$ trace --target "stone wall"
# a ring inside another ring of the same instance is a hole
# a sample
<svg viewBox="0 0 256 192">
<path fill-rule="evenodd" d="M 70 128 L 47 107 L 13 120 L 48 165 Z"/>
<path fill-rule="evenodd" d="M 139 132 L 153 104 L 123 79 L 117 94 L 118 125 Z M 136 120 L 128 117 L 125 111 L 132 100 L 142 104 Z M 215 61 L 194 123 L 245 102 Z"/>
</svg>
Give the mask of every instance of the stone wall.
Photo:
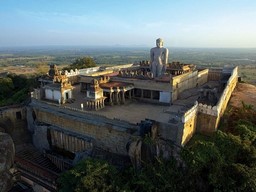
<svg viewBox="0 0 256 192">
<path fill-rule="evenodd" d="M 22 106 L 16 105 L 18 106 L 14 105 L 16 106 L 9 106 L 0 108 L 0 120 L 6 118 L 7 118 L 14 122 L 15 121 L 18 119 L 21 120 L 25 120 L 26 118 L 26 108 Z"/>
<path fill-rule="evenodd" d="M 179 145 L 180 145 L 181 141 L 181 134 L 182 134 L 180 130 L 182 130 L 181 127 L 181 123 L 179 122 L 175 123 L 176 124 L 172 123 L 158 123 L 159 133 L 160 137 L 165 140 L 172 141 L 176 144 Z"/>
<path fill-rule="evenodd" d="M 29 142 L 30 141 L 30 137 L 27 129 L 26 112 L 26 107 L 18 105 L 14 105 L 16 106 L 12 106 L 4 107 L 0 108 L 0 131 L 8 133 L 12 138 L 14 141 L 15 145 L 17 145 L 21 144 L 25 142 Z"/>
<path fill-rule="evenodd" d="M 187 111 L 186 111 L 182 117 L 183 129 L 182 137 L 181 141 L 181 145 L 184 146 L 192 137 L 196 131 L 196 127 L 198 108 L 198 104 L 199 103 L 195 102 L 195 105 Z"/>
<path fill-rule="evenodd" d="M 197 131 L 201 133 L 208 133 L 216 131 L 216 129 L 218 125 L 217 119 L 218 119 L 219 114 L 216 106 L 207 105 L 205 104 L 199 103 L 198 108 L 198 116 Z"/>
<path fill-rule="evenodd" d="M 216 68 L 212 68 L 210 69 L 209 70 L 208 81 L 220 81 L 221 77 L 222 69 Z"/>
<path fill-rule="evenodd" d="M 76 136 L 84 136 L 96 142 L 93 143 L 95 147 L 99 147 L 107 151 L 115 153 L 123 154 L 127 154 L 126 149 L 126 145 L 128 141 L 132 138 L 132 133 L 138 130 L 138 125 L 130 124 L 121 120 L 110 119 L 100 116 L 84 113 L 79 112 L 71 111 L 67 109 L 59 109 L 61 108 L 51 106 L 50 110 L 48 104 L 45 109 L 36 105 L 32 107 L 36 117 L 36 121 L 51 125 L 57 127 L 61 128 L 64 133 L 65 130 L 73 132 Z M 42 137 L 47 137 L 43 133 Z M 46 139 L 48 138 L 41 138 Z"/>
<path fill-rule="evenodd" d="M 216 106 L 211 106 L 200 104 L 198 106 L 198 112 L 197 131 L 200 132 L 207 133 L 216 131 L 219 124 L 220 119 L 223 115 L 227 106 L 229 100 L 238 80 L 238 67 L 234 68 L 223 92 L 222 93 L 220 98 Z"/>
<path fill-rule="evenodd" d="M 93 147 L 93 141 L 87 138 L 84 138 L 75 134 L 71 134 L 70 132 L 66 132 L 59 129 L 53 127 L 53 126 L 49 126 L 51 127 L 48 127 L 50 134 L 51 145 L 57 147 L 61 149 L 64 149 L 73 153 L 81 152 L 86 151 L 91 151 Z"/>
<path fill-rule="evenodd" d="M 208 78 L 208 69 L 206 69 L 199 72 L 197 71 L 190 72 L 180 75 L 172 77 L 171 81 L 172 91 L 172 101 L 174 101 L 178 99 L 180 93 L 188 89 L 196 87 L 202 85 L 207 82 Z"/>
<path fill-rule="evenodd" d="M 217 104 L 217 109 L 221 117 L 224 114 L 226 107 L 233 91 L 236 86 L 236 85 L 238 81 L 238 67 L 235 67 L 232 72 L 230 77 L 222 94 Z"/>
<path fill-rule="evenodd" d="M 207 69 L 205 69 L 198 72 L 198 74 L 197 82 L 196 86 L 200 86 L 206 83 L 207 81 L 208 83 L 209 70 Z"/>
</svg>

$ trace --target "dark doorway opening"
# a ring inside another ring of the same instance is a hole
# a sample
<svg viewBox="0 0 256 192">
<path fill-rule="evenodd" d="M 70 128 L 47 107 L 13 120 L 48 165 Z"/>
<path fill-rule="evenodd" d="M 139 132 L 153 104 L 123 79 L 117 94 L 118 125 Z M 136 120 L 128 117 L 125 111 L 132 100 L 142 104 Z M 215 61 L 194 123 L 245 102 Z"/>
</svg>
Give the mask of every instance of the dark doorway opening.
<svg viewBox="0 0 256 192">
<path fill-rule="evenodd" d="M 16 112 L 16 118 L 17 120 L 21 120 L 22 118 L 21 112 L 19 111 L 20 112 Z"/>
</svg>

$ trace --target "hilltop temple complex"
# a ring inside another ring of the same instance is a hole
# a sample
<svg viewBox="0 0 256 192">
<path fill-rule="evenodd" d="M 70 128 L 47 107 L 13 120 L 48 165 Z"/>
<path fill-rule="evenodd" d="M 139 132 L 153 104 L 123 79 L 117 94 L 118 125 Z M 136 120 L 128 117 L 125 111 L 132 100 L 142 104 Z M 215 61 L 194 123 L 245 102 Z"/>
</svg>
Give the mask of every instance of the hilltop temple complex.
<svg viewBox="0 0 256 192">
<path fill-rule="evenodd" d="M 171 155 L 175 155 L 177 151 L 168 151 L 168 146 L 164 149 L 163 145 L 171 143 L 178 148 L 184 146 L 196 132 L 203 133 L 210 133 L 216 131 L 232 92 L 237 82 L 237 67 L 225 67 L 221 69 L 208 69 L 198 68 L 194 65 L 177 62 L 171 62 L 167 59 L 160 70 L 157 65 L 153 70 L 152 65 L 153 61 L 142 61 L 138 63 L 105 67 L 97 67 L 67 71 L 59 71 L 55 65 L 51 65 L 49 73 L 39 79 L 41 85 L 31 93 L 31 102 L 19 114 L 19 118 L 27 118 L 28 128 L 32 135 L 33 144 L 60 172 L 67 169 L 81 159 L 89 156 L 108 158 L 108 154 L 112 155 L 111 162 L 120 165 L 131 153 L 126 144 L 141 140 L 147 135 L 159 143 L 158 148 L 166 158 Z M 53 181 L 59 172 L 46 176 L 50 179 L 43 179 L 47 174 L 40 166 L 34 173 L 24 159 L 24 153 L 21 149 L 16 162 L 24 173 L 24 177 L 32 183 L 40 180 L 42 186 L 46 189 L 55 189 L 56 185 Z M 161 53 L 169 54 L 167 49 L 161 49 Z M 0 115 L 5 116 L 4 111 Z M 155 48 L 152 52 L 157 52 Z"/>
</svg>

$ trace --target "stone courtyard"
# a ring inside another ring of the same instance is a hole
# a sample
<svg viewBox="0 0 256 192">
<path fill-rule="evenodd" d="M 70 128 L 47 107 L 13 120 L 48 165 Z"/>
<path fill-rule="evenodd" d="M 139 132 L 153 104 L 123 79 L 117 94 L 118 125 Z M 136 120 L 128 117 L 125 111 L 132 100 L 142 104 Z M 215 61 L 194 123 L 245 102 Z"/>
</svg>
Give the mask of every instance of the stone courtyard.
<svg viewBox="0 0 256 192">
<path fill-rule="evenodd" d="M 179 99 L 173 102 L 172 106 L 161 105 L 143 102 L 139 101 L 135 99 L 127 100 L 125 104 L 120 105 L 106 106 L 102 109 L 97 111 L 82 109 L 85 111 L 97 115 L 101 115 L 111 119 L 118 119 L 130 122 L 135 124 L 141 122 L 141 120 L 149 119 L 165 123 L 170 121 L 173 116 L 177 116 L 192 107 L 197 100 L 199 96 L 199 90 L 203 87 L 207 86 L 214 87 L 218 87 L 219 83 L 215 81 L 210 81 L 203 85 L 204 86 L 189 89 L 181 93 Z M 63 106 L 79 109 L 81 110 L 81 103 L 85 103 L 85 94 L 80 92 L 80 85 L 75 85 L 73 91 L 73 98 L 75 98 L 72 102 L 64 104 Z"/>
</svg>

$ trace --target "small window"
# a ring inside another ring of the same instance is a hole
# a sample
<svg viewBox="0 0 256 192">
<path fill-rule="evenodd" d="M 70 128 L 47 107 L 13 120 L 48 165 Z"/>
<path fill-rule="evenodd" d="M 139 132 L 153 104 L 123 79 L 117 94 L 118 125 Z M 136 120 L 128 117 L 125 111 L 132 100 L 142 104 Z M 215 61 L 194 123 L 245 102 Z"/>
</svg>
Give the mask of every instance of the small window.
<svg viewBox="0 0 256 192">
<path fill-rule="evenodd" d="M 21 120 L 22 118 L 21 112 L 16 112 L 16 118 L 17 120 Z"/>
</svg>

